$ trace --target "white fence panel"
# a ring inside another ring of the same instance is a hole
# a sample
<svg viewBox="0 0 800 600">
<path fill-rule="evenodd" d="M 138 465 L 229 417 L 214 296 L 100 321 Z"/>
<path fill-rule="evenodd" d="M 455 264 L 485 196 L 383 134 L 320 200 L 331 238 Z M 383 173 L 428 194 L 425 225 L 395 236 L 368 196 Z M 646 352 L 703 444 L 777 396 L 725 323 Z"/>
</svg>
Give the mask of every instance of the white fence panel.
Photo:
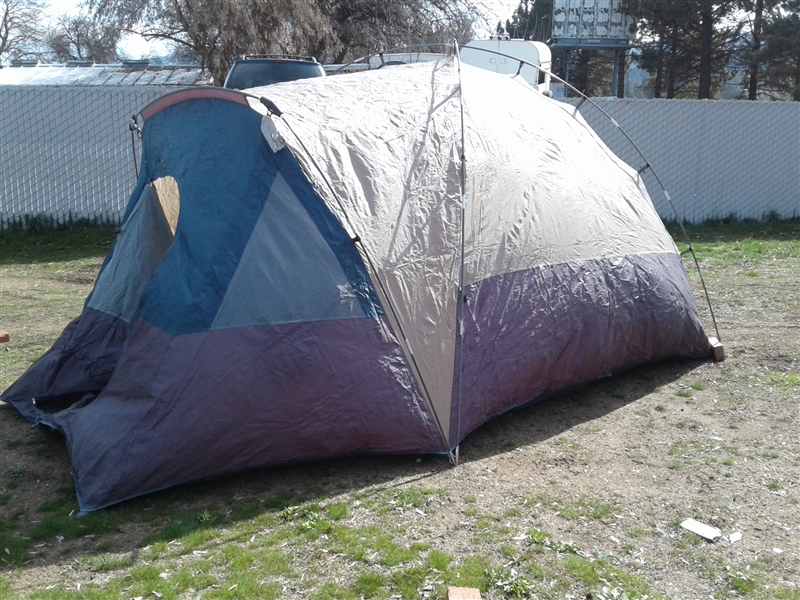
<svg viewBox="0 0 800 600">
<path fill-rule="evenodd" d="M 693 222 L 729 217 L 761 219 L 769 215 L 787 218 L 800 216 L 800 102 L 779 102 L 605 99 L 593 100 L 613 118 L 640 148 L 661 179 L 673 200 L 680 218 Z M 581 114 L 610 148 L 621 158 L 637 170 L 644 166 L 644 162 L 612 122 L 587 102 L 580 106 Z M 675 215 L 651 173 L 645 170 L 643 177 L 661 218 L 676 219 Z M 570 99 L 570 103 L 577 105 L 580 101 Z"/>
<path fill-rule="evenodd" d="M 119 223 L 136 180 L 130 131 L 128 127 L 129 118 L 159 96 L 174 90 L 174 86 L 79 87 L 49 86 L 1 86 L 0 91 L 0 229 L 27 218 L 42 215 L 60 224 L 73 219 L 85 218 L 102 222 Z"/>
<path fill-rule="evenodd" d="M 0 86 L 0 229 L 40 214 L 60 224 L 79 217 L 118 224 L 135 182 L 132 147 L 128 122 L 131 116 L 158 97 L 176 88 L 172 86 Z M 725 101 L 595 99 L 638 144 L 674 199 L 679 218 L 695 222 L 731 216 L 760 219 L 770 214 L 786 218 L 800 216 L 800 103 Z M 645 164 L 621 133 L 601 112 L 586 102 L 579 107 L 583 116 L 615 153 L 637 170 Z M 642 175 L 661 217 L 677 218 L 648 170 Z"/>
</svg>

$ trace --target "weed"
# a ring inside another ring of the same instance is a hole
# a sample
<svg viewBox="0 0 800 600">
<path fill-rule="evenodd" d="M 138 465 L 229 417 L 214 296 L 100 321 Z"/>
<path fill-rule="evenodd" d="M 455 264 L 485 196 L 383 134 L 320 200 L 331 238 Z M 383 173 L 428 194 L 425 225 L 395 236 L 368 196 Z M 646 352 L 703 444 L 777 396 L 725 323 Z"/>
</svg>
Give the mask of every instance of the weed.
<svg viewBox="0 0 800 600">
<path fill-rule="evenodd" d="M 672 456 L 687 458 L 698 453 L 702 452 L 704 448 L 703 443 L 696 439 L 692 439 L 688 440 L 680 440 L 674 443 L 670 448 L 669 455 Z"/>
<path fill-rule="evenodd" d="M 505 557 L 512 559 L 515 559 L 517 555 L 517 550 L 513 546 L 506 544 L 501 545 L 499 549 L 501 554 Z"/>
<path fill-rule="evenodd" d="M 771 481 L 767 483 L 767 488 L 772 491 L 778 491 L 782 489 L 782 485 L 777 481 Z"/>
<path fill-rule="evenodd" d="M 561 516 L 568 519 L 576 519 L 584 517 L 600 520 L 605 520 L 610 518 L 612 514 L 612 509 L 610 505 L 594 500 L 582 500 L 574 504 L 566 506 L 561 510 Z"/>
<path fill-rule="evenodd" d="M 800 387 L 800 376 L 792 375 L 787 373 L 771 372 L 769 378 L 772 384 L 785 389 L 795 387 Z"/>
<path fill-rule="evenodd" d="M 537 529 L 532 529 L 528 531 L 528 537 L 533 544 L 543 544 L 550 539 L 550 535 L 546 533 Z"/>
<path fill-rule="evenodd" d="M 345 519 L 348 515 L 348 511 L 346 503 L 341 502 L 329 505 L 326 509 L 327 516 L 334 521 L 339 520 Z"/>
<path fill-rule="evenodd" d="M 95 571 L 106 571 L 115 570 L 130 566 L 133 562 L 132 557 L 128 554 L 101 554 L 99 555 L 79 557 L 77 561 Z"/>
<path fill-rule="evenodd" d="M 667 410 L 665 406 L 661 404 L 657 404 L 655 408 L 656 411 L 663 413 Z"/>
<path fill-rule="evenodd" d="M 525 577 L 517 573 L 514 569 L 507 570 L 494 568 L 487 571 L 486 576 L 491 587 L 500 590 L 505 598 L 530 598 L 535 591 L 531 582 Z"/>
<path fill-rule="evenodd" d="M 410 487 L 399 491 L 393 494 L 389 504 L 396 509 L 404 510 L 423 507 L 433 495 L 437 495 L 437 491 L 423 488 Z"/>
<path fill-rule="evenodd" d="M 424 567 L 412 566 L 392 573 L 392 581 L 394 585 L 399 591 L 402 598 L 409 600 L 419 598 L 419 588 L 423 585 L 427 575 L 427 571 Z"/>
<path fill-rule="evenodd" d="M 426 561 L 430 568 L 442 573 L 447 570 L 452 561 L 452 557 L 444 552 L 437 550 L 433 550 L 429 553 Z"/>
<path fill-rule="evenodd" d="M 367 598 L 373 598 L 377 596 L 381 589 L 387 586 L 389 582 L 385 575 L 377 573 L 362 573 L 352 585 L 352 590 L 356 595 Z"/>
<path fill-rule="evenodd" d="M 314 600 L 358 600 L 358 596 L 353 592 L 335 583 L 329 582 L 325 584 L 310 597 Z"/>
<path fill-rule="evenodd" d="M 211 526 L 219 522 L 221 519 L 220 514 L 206 510 L 196 516 L 196 521 L 202 525 Z"/>
<path fill-rule="evenodd" d="M 732 591 L 749 594 L 759 589 L 758 583 L 755 578 L 749 576 L 741 573 L 737 573 L 729 578 L 729 585 Z"/>
<path fill-rule="evenodd" d="M 487 558 L 480 556 L 470 556 L 464 560 L 462 564 L 453 566 L 449 571 L 448 575 L 445 579 L 447 583 L 461 587 L 470 587 L 485 591 L 489 585 L 487 574 L 490 568 Z"/>
<path fill-rule="evenodd" d="M 601 576 L 598 568 L 600 565 L 598 561 L 589 561 L 588 559 L 575 555 L 571 555 L 566 558 L 564 565 L 567 571 L 572 577 L 581 582 L 586 586 L 590 588 L 599 584 Z"/>
</svg>

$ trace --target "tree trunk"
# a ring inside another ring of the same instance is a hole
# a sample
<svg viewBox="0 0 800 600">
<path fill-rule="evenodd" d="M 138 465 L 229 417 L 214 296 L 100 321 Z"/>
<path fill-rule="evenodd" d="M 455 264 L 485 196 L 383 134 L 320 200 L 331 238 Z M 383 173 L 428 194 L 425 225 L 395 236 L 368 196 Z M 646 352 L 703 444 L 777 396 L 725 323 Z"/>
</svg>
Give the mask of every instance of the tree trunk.
<svg viewBox="0 0 800 600">
<path fill-rule="evenodd" d="M 749 69 L 749 79 L 748 100 L 757 100 L 758 86 L 759 80 L 758 76 L 759 66 L 758 54 L 761 44 L 761 34 L 764 4 L 764 0 L 757 0 L 755 10 L 752 38 L 752 53 Z"/>
<path fill-rule="evenodd" d="M 677 55 L 679 44 L 678 28 L 676 25 L 672 31 L 668 77 L 667 94 L 667 99 L 673 99 L 675 96 L 675 86 L 677 78 L 677 74 L 676 71 L 678 62 L 677 59 Z"/>
<path fill-rule="evenodd" d="M 663 36 L 660 36 L 658 44 L 658 60 L 654 88 L 654 98 L 661 98 L 663 82 L 664 58 L 664 45 Z"/>
<path fill-rule="evenodd" d="M 800 103 L 800 53 L 796 57 L 795 77 L 794 86 L 793 100 Z"/>
<path fill-rule="evenodd" d="M 701 47 L 698 99 L 709 99 L 711 96 L 712 54 L 713 30 L 713 4 L 711 0 L 702 0 Z"/>
<path fill-rule="evenodd" d="M 587 94 L 588 84 L 588 71 L 590 56 L 590 50 L 579 50 L 579 59 L 577 68 L 578 70 L 578 81 L 576 86 L 583 94 Z"/>
</svg>

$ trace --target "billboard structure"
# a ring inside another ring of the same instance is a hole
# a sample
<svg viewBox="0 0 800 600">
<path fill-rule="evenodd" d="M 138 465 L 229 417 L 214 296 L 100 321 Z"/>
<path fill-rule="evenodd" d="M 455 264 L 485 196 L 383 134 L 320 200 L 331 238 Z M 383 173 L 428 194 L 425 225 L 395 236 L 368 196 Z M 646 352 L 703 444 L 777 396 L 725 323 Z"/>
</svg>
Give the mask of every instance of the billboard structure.
<svg viewBox="0 0 800 600">
<path fill-rule="evenodd" d="M 623 12 L 620 0 L 553 0 L 552 29 L 552 47 L 557 48 L 571 47 L 608 49 L 625 48 L 629 46 L 635 37 L 635 20 Z"/>
<path fill-rule="evenodd" d="M 622 10 L 622 0 L 553 0 L 553 10 L 551 18 L 551 35 L 550 46 L 555 51 L 562 50 L 565 54 L 565 79 L 569 82 L 571 59 L 578 56 L 572 50 L 610 50 L 615 51 L 613 94 L 622 97 L 624 90 L 625 55 L 636 36 L 636 21 Z"/>
</svg>

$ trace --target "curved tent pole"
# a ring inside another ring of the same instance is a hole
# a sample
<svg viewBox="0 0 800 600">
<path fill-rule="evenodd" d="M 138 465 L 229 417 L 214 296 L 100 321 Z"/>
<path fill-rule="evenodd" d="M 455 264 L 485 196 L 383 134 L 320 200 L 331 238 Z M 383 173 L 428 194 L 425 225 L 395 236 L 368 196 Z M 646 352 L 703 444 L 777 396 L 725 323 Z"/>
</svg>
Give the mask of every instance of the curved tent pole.
<svg viewBox="0 0 800 600">
<path fill-rule="evenodd" d="M 370 58 L 377 57 L 381 60 L 382 64 L 375 69 L 381 68 L 387 65 L 384 58 L 385 54 L 407 53 L 410 55 L 415 52 L 419 57 L 423 50 L 441 49 L 447 51 L 458 51 L 458 47 L 448 43 L 432 43 L 428 44 L 420 44 L 391 48 L 359 57 L 345 64 L 341 65 L 331 73 L 337 73 L 340 71 L 346 72 L 350 67 L 359 66 L 366 66 L 368 71 L 371 68 L 370 63 Z"/>
<path fill-rule="evenodd" d="M 573 115 L 577 113 L 581 105 L 587 101 L 607 118 L 622 134 L 644 161 L 644 166 L 638 170 L 639 174 L 649 169 L 652 173 L 674 213 L 681 230 L 687 250 L 681 253 L 682 255 L 688 252 L 692 254 L 693 259 L 701 284 L 705 298 L 707 303 L 717 339 L 721 341 L 719 331 L 710 298 L 696 254 L 683 223 L 672 199 L 661 179 L 642 151 L 629 135 L 611 115 L 585 94 L 555 74 L 539 66 L 513 56 L 489 49 L 469 47 L 471 51 L 480 51 L 506 58 L 519 62 L 518 75 L 524 65 L 535 68 L 539 72 L 549 74 L 552 79 L 564 84 L 570 90 L 578 95 L 581 99 Z"/>
</svg>

